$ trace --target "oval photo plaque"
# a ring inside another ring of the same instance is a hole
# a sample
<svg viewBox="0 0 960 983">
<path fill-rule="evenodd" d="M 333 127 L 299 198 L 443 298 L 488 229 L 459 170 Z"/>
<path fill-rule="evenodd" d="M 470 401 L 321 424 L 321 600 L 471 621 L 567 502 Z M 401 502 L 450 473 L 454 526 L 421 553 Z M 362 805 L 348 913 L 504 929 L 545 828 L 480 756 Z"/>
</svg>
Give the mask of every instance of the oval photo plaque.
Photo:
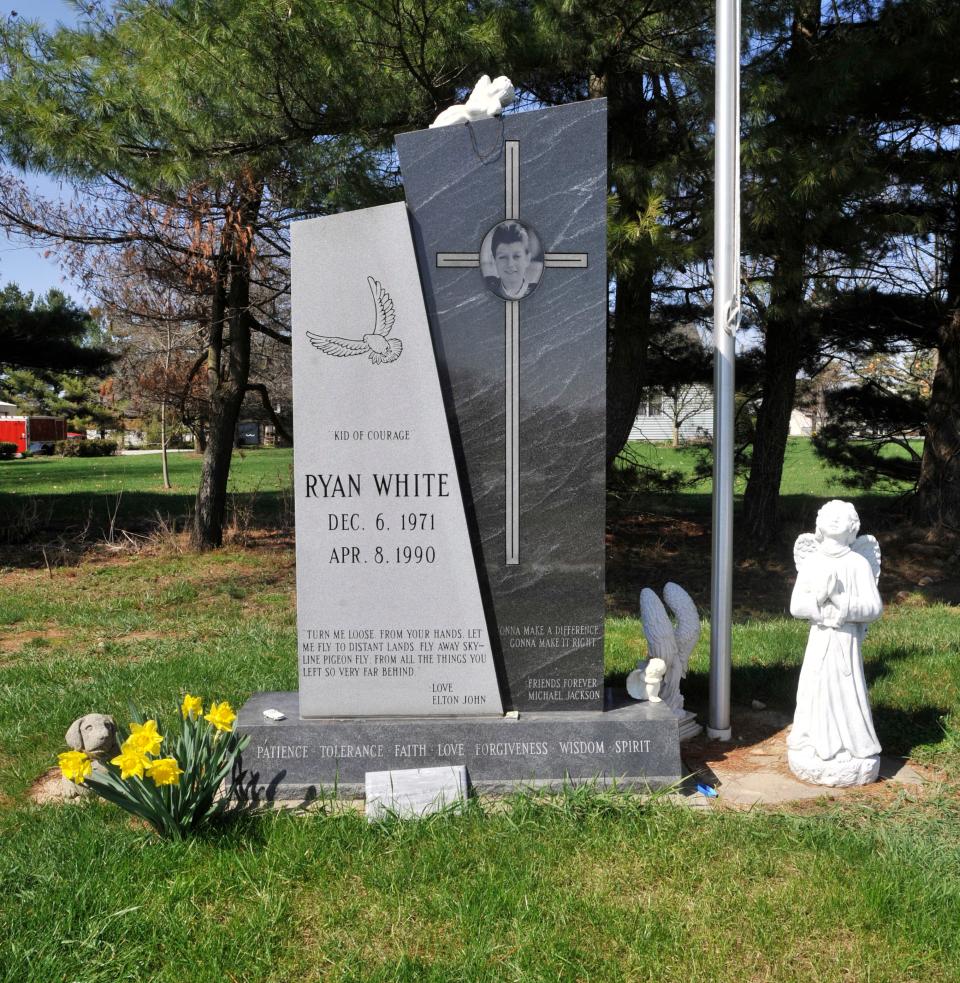
<svg viewBox="0 0 960 983">
<path fill-rule="evenodd" d="M 521 300 L 533 293 L 539 284 L 543 274 L 544 260 L 540 237 L 530 225 L 520 220 L 510 219 L 498 223 L 492 227 L 483 239 L 480 250 L 480 269 L 486 286 L 501 299 L 509 301 Z"/>
</svg>

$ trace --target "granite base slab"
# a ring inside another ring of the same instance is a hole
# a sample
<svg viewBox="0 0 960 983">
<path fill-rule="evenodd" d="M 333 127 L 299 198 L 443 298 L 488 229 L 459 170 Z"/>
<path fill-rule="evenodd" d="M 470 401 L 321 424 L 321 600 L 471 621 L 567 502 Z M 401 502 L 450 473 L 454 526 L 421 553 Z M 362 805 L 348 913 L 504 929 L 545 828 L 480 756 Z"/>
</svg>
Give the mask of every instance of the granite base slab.
<svg viewBox="0 0 960 983">
<path fill-rule="evenodd" d="M 633 702 L 628 696 L 608 690 L 605 711 L 523 712 L 517 717 L 404 717 L 300 719 L 297 692 L 264 692 L 254 694 L 239 711 L 236 730 L 252 738 L 243 756 L 245 794 L 253 801 L 308 800 L 323 796 L 362 797 L 367 772 L 465 765 L 471 785 L 479 791 L 491 792 L 592 783 L 644 789 L 662 788 L 681 780 L 678 721 L 664 706 Z M 262 716 L 265 709 L 280 710 L 286 719 L 275 721 Z"/>
</svg>

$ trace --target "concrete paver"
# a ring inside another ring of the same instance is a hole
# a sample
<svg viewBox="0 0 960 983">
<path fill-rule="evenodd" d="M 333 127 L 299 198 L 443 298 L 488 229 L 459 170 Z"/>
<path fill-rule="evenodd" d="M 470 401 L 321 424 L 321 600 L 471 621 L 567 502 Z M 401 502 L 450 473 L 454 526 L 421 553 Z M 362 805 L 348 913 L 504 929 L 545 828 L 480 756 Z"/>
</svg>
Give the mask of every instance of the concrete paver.
<svg viewBox="0 0 960 983">
<path fill-rule="evenodd" d="M 917 787 L 924 785 L 924 777 L 904 758 L 881 757 L 880 781 L 871 786 L 846 789 L 811 785 L 797 779 L 790 771 L 787 762 L 786 738 L 789 731 L 790 718 L 777 710 L 737 708 L 734 717 L 734 740 L 726 743 L 711 741 L 703 736 L 682 743 L 682 757 L 692 776 L 686 780 L 687 802 L 699 798 L 711 802 L 741 808 L 759 805 L 777 805 L 821 798 L 834 799 L 868 789 L 879 790 L 890 785 Z M 717 798 L 708 800 L 694 790 L 698 782 L 716 788 Z"/>
</svg>

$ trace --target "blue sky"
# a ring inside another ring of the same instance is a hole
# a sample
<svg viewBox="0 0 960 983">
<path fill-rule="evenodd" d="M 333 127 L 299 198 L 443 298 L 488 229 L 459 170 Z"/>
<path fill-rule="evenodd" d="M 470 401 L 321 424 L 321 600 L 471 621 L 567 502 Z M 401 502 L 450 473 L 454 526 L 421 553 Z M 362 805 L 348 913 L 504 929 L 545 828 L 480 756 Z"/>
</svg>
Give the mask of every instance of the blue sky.
<svg viewBox="0 0 960 983">
<path fill-rule="evenodd" d="M 15 282 L 25 289 L 42 293 L 55 286 L 83 302 L 88 302 L 79 287 L 67 280 L 63 271 L 54 258 L 44 258 L 41 251 L 33 246 L 11 241 L 0 230 L 0 283 Z M 15 10 L 21 16 L 41 21 L 52 27 L 59 23 L 73 24 L 76 19 L 74 9 L 62 0 L 25 0 L 22 4 L 6 2 L 0 4 L 0 17 L 5 19 Z M 49 196 L 58 196 L 61 191 L 57 182 L 42 174 L 23 175 L 39 193 Z"/>
</svg>

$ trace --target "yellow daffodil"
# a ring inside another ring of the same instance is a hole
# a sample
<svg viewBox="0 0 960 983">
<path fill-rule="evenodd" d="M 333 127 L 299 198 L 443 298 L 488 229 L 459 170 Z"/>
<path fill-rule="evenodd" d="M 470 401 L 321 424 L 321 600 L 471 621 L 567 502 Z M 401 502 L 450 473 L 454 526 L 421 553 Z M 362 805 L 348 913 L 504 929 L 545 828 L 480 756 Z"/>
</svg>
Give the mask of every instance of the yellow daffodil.
<svg viewBox="0 0 960 983">
<path fill-rule="evenodd" d="M 130 735 L 121 747 L 121 751 L 133 750 L 146 754 L 155 755 L 159 752 L 163 737 L 157 732 L 157 722 L 151 718 L 141 725 L 134 723 L 130 723 Z"/>
<path fill-rule="evenodd" d="M 232 725 L 237 716 L 233 711 L 228 702 L 224 701 L 220 703 L 213 702 L 205 716 L 206 720 L 220 731 L 228 732 L 232 730 Z"/>
<path fill-rule="evenodd" d="M 132 775 L 143 779 L 145 769 L 149 766 L 150 762 L 145 753 L 134 747 L 128 747 L 129 741 L 126 741 L 120 754 L 109 762 L 121 768 L 121 779 L 125 780 Z"/>
<path fill-rule="evenodd" d="M 203 713 L 202 698 L 187 693 L 183 700 L 181 708 L 182 717 L 185 719 L 191 718 L 195 719 L 201 717 Z"/>
<path fill-rule="evenodd" d="M 58 763 L 63 777 L 76 784 L 81 784 L 92 772 L 92 760 L 86 752 L 78 750 L 72 750 L 58 755 Z"/>
<path fill-rule="evenodd" d="M 173 757 L 155 759 L 146 765 L 146 773 L 157 786 L 178 784 L 180 775 L 184 772 Z"/>
</svg>

